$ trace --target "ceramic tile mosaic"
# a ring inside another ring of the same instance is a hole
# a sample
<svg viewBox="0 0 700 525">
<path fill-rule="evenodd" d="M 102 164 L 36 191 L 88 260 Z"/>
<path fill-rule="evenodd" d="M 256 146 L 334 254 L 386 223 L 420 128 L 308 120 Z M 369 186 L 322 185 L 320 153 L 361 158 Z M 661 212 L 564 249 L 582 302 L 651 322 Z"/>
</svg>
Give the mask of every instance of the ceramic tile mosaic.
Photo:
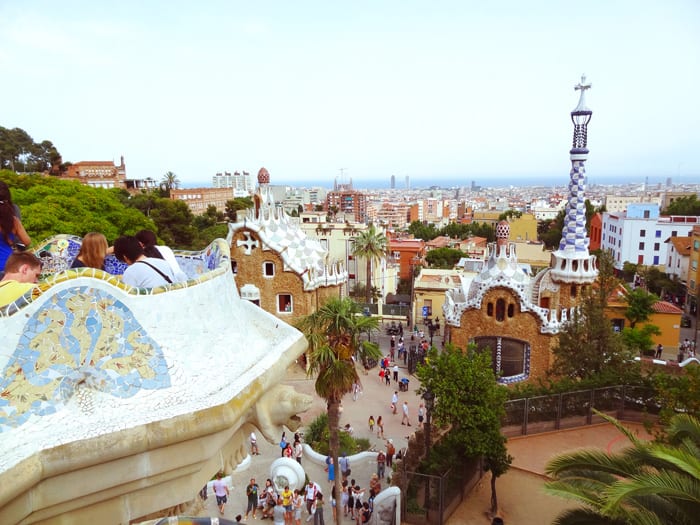
<svg viewBox="0 0 700 525">
<path fill-rule="evenodd" d="M 142 389 L 162 389 L 170 386 L 170 379 L 161 348 L 149 335 L 124 304 L 103 290 L 83 286 L 60 291 L 42 308 L 29 319 L 11 358 L 0 375 L 0 430 L 21 425 L 33 414 L 41 416 L 55 412 L 71 398 L 79 385 L 124 398 L 133 396 Z"/>
</svg>

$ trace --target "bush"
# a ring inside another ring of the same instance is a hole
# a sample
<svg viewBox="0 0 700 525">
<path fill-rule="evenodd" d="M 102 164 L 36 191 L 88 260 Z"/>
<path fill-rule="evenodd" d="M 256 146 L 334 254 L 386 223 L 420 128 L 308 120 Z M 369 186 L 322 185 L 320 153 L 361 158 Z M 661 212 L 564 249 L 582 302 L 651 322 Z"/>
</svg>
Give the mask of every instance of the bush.
<svg viewBox="0 0 700 525">
<path fill-rule="evenodd" d="M 322 413 L 309 424 L 305 435 L 307 444 L 320 454 L 329 455 L 329 439 L 328 418 L 327 413 Z M 354 438 L 346 432 L 341 431 L 339 434 L 339 450 L 340 454 L 345 453 L 348 455 L 352 455 L 362 451 L 370 450 L 370 441 L 366 438 Z"/>
</svg>

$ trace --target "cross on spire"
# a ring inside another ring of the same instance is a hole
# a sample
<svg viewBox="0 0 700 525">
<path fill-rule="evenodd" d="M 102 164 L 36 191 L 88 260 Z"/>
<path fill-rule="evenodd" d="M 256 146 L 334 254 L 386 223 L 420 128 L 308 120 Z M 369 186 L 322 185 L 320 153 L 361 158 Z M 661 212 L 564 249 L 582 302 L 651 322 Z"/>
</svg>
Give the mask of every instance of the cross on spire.
<svg viewBox="0 0 700 525">
<path fill-rule="evenodd" d="M 586 83 L 586 78 L 585 74 L 581 76 L 581 79 L 580 83 L 575 86 L 575 90 L 581 90 L 583 95 L 584 91 L 591 88 L 592 84 L 590 83 Z"/>
</svg>

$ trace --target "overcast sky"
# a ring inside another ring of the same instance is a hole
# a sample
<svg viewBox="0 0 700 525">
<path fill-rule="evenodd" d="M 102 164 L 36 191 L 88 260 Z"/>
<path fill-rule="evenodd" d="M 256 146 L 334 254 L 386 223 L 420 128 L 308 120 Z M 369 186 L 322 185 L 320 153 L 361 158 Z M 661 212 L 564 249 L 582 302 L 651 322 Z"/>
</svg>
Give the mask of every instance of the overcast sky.
<svg viewBox="0 0 700 525">
<path fill-rule="evenodd" d="M 700 4 L 699 0 L 475 1 L 220 1 L 78 1 L 0 0 L 0 126 L 24 128 L 37 141 L 51 139 L 67 161 L 119 159 L 124 154 L 129 178 L 160 177 L 173 170 L 186 185 L 209 180 L 218 171 L 269 169 L 273 182 L 333 181 L 343 167 L 356 184 L 388 177 L 483 182 L 501 177 L 568 176 L 572 129 L 569 114 L 579 99 L 573 88 L 584 72 L 593 86 L 586 99 L 594 113 L 589 128 L 589 174 L 611 178 L 633 175 L 700 181 Z"/>
</svg>

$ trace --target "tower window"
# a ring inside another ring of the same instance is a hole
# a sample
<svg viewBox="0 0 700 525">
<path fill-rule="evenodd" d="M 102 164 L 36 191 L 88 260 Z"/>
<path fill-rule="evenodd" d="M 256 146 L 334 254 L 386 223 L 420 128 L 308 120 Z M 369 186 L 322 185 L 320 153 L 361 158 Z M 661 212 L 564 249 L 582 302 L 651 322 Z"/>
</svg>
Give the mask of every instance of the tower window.
<svg viewBox="0 0 700 525">
<path fill-rule="evenodd" d="M 514 309 L 515 305 L 513 303 L 509 303 L 508 305 L 507 314 L 509 318 L 512 318 L 514 315 Z"/>
<path fill-rule="evenodd" d="M 492 301 L 487 304 L 487 316 L 492 317 L 493 317 L 493 310 L 494 310 Z"/>
<path fill-rule="evenodd" d="M 265 277 L 274 277 L 275 273 L 275 267 L 273 262 L 264 262 L 263 265 L 263 272 Z"/>
<path fill-rule="evenodd" d="M 570 290 L 570 295 L 573 299 L 574 298 L 577 296 L 577 286 L 574 284 L 572 284 Z"/>
</svg>

